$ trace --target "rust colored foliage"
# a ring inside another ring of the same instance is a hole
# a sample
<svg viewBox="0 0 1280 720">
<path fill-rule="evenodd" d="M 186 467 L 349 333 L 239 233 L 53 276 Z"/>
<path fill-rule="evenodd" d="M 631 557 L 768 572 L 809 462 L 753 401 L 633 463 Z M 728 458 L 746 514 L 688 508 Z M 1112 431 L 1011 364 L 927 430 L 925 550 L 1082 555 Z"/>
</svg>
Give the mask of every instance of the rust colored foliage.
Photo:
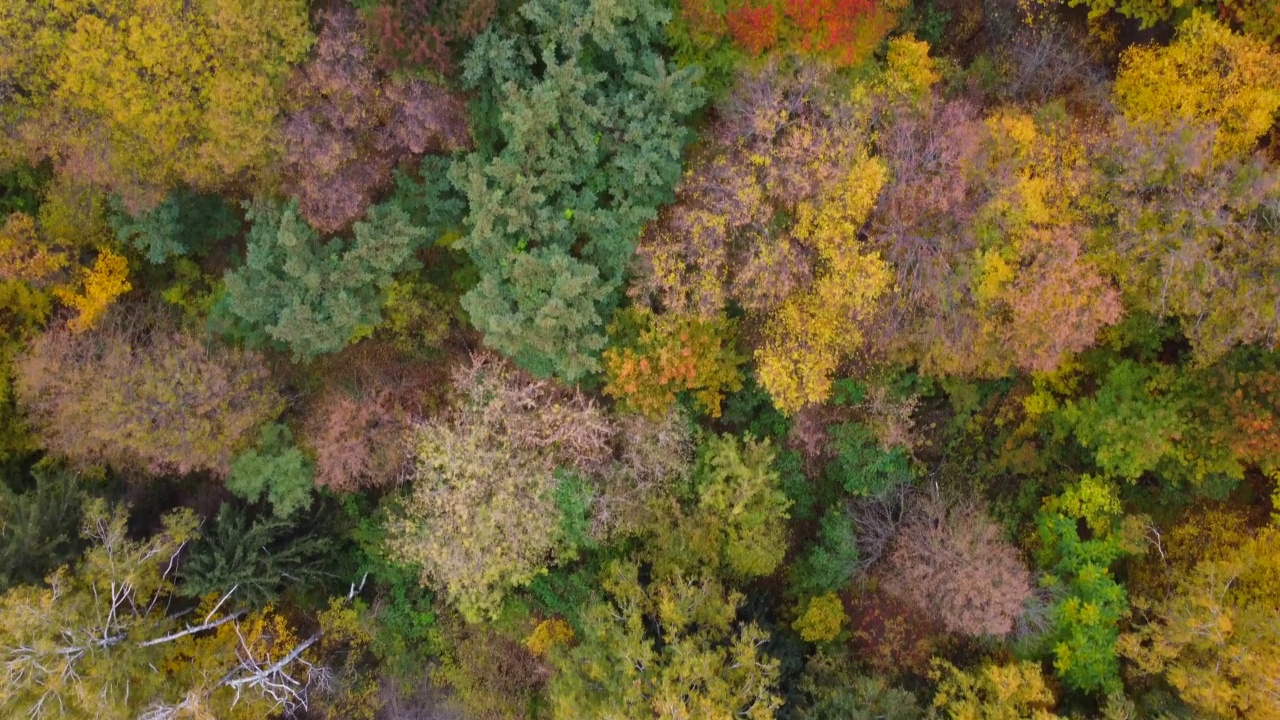
<svg viewBox="0 0 1280 720">
<path fill-rule="evenodd" d="M 746 359 L 735 351 L 736 322 L 723 317 L 705 319 L 694 316 L 667 315 L 655 319 L 645 313 L 646 327 L 635 344 L 605 350 L 604 361 L 608 382 L 604 391 L 635 411 L 659 418 L 669 410 L 679 392 L 688 391 L 701 408 L 714 417 L 720 416 L 720 403 L 723 396 L 742 387 L 740 366 Z"/>
<path fill-rule="evenodd" d="M 422 417 L 447 381 L 433 367 L 404 361 L 384 347 L 362 344 L 336 358 L 322 374 L 336 379 L 324 384 L 325 390 L 307 409 L 303 439 L 316 456 L 315 483 L 341 493 L 398 482 L 405 473 L 409 452 L 404 439 L 414 419 Z"/>
<path fill-rule="evenodd" d="M 738 45 L 752 54 L 758 55 L 773 47 L 778 41 L 780 15 L 777 7 L 771 4 L 766 4 L 758 7 L 749 6 L 727 11 L 725 18 L 730 34 Z"/>
<path fill-rule="evenodd" d="M 861 61 L 892 26 L 893 22 L 879 14 L 876 0 L 785 0 L 785 12 L 795 29 L 797 39 L 793 42 L 801 52 L 831 58 L 837 65 L 848 66 Z"/>
<path fill-rule="evenodd" d="M 1024 370 L 1047 372 L 1055 370 L 1068 355 L 1085 349 L 1092 345 L 1100 329 L 1119 321 L 1122 311 L 1119 294 L 1083 256 L 1082 243 L 1077 236 L 1085 234 L 1083 228 L 1073 226 L 1031 234 L 1030 263 L 1015 278 L 1005 298 L 1011 319 L 1002 329 L 1002 345 L 1013 352 L 1015 363 Z"/>
<path fill-rule="evenodd" d="M 878 590 L 871 590 L 846 599 L 846 614 L 849 618 L 850 642 L 858 657 L 862 658 L 878 673 L 893 675 L 906 672 L 923 676 L 927 671 L 938 642 L 939 628 L 924 614 L 909 604 Z"/>
<path fill-rule="evenodd" d="M 952 632 L 974 636 L 1007 636 L 1013 631 L 1015 622 L 1032 593 L 1031 575 L 1015 548 L 1004 539 L 1002 530 L 974 505 L 962 504 L 948 507 L 938 498 L 928 497 L 909 504 L 907 518 L 901 527 L 882 568 L 881 587 L 889 594 L 914 605 L 934 618 Z"/>
<path fill-rule="evenodd" d="M 425 67 L 443 75 L 454 71 L 452 44 L 477 35 L 490 23 L 496 10 L 496 0 L 385 0 L 367 12 L 366 21 L 369 34 L 376 51 L 375 60 L 380 69 L 391 72 Z"/>
<path fill-rule="evenodd" d="M 278 415 L 285 405 L 259 356 L 249 352 L 208 346 L 203 340 L 170 328 L 162 319 L 152 328 L 135 319 L 141 314 L 136 307 L 116 311 L 99 326 L 83 334 L 57 327 L 40 336 L 15 363 L 19 401 L 39 430 L 46 449 L 80 464 L 108 463 L 116 467 L 142 469 L 154 474 L 205 470 L 221 474 L 228 471 L 233 458 L 256 438 L 258 426 Z"/>
<path fill-rule="evenodd" d="M 896 23 L 897 3 L 872 0 L 734 0 L 719 4 L 703 0 L 682 0 L 679 11 L 680 21 L 691 36 L 705 42 L 727 38 L 742 51 L 755 56 L 774 50 L 820 59 L 840 67 L 854 66 L 864 61 Z"/>
<path fill-rule="evenodd" d="M 365 48 L 359 19 L 351 12 L 327 13 L 314 59 L 295 77 L 291 93 L 298 107 L 284 122 L 285 154 L 283 172 L 288 190 L 299 198 L 299 208 L 312 226 L 324 233 L 338 232 L 360 216 L 373 201 L 375 193 L 389 185 L 395 164 L 406 156 L 463 149 L 470 143 L 461 100 L 421 79 L 385 79 L 377 72 Z"/>
</svg>

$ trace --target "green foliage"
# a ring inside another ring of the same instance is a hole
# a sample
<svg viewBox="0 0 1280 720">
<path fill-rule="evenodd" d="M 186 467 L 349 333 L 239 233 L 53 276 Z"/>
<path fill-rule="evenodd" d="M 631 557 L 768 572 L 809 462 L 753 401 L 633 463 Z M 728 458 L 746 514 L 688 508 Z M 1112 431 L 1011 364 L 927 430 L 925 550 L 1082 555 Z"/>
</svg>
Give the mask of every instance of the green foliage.
<svg viewBox="0 0 1280 720">
<path fill-rule="evenodd" d="M 583 621 L 582 613 L 600 593 L 601 562 L 594 556 L 589 563 L 553 568 L 531 581 L 527 590 L 535 606 L 543 611 L 545 615 L 563 617 L 576 629 L 581 629 Z"/>
<path fill-rule="evenodd" d="M 774 407 L 770 395 L 756 383 L 753 375 L 749 374 L 745 379 L 743 389 L 731 394 L 726 398 L 720 422 L 726 429 L 750 434 L 756 437 L 779 439 L 785 437 L 790 429 L 790 421 Z"/>
<path fill-rule="evenodd" d="M 20 212 L 32 216 L 36 215 L 43 191 L 50 178 L 49 168 L 44 165 L 35 167 L 23 162 L 8 169 L 0 175 L 0 216 L 7 217 L 10 213 Z"/>
<path fill-rule="evenodd" d="M 514 359 L 521 367 L 539 376 L 557 375 L 571 382 L 600 369 L 596 356 L 605 344 L 605 338 L 595 329 L 601 326 L 609 290 L 600 284 L 597 268 L 572 257 L 559 248 L 551 247 L 515 254 L 501 270 L 482 275 L 480 283 L 462 298 L 463 306 L 476 326 L 485 333 L 486 342 Z"/>
<path fill-rule="evenodd" d="M 414 174 L 409 174 L 400 169 L 396 169 L 394 190 L 389 202 L 396 204 L 407 213 L 412 224 L 425 229 L 431 242 L 438 243 L 455 239 L 463 226 L 467 211 L 466 199 L 453 184 L 449 176 L 449 168 L 455 159 L 440 155 L 428 155 L 423 157 Z"/>
<path fill-rule="evenodd" d="M 590 481 L 572 472 L 558 471 L 557 482 L 554 492 L 555 504 L 561 515 L 560 534 L 563 542 L 568 549 L 564 551 L 566 559 L 572 559 L 574 549 L 589 549 L 596 543 L 591 536 L 591 526 L 592 520 L 590 512 L 593 498 L 594 489 Z"/>
<path fill-rule="evenodd" d="M 727 435 L 708 438 L 695 478 L 698 495 L 698 503 L 694 523 L 717 527 L 722 535 L 721 554 L 726 568 L 732 575 L 747 578 L 771 575 L 782 561 L 787 547 L 785 522 L 791 502 L 779 487 L 779 476 L 772 466 L 775 455 L 768 441 L 757 441 L 749 437 L 745 441 Z"/>
<path fill-rule="evenodd" d="M 309 506 L 312 500 L 314 463 L 293 442 L 292 434 L 288 427 L 279 423 L 269 423 L 263 426 L 257 445 L 239 455 L 233 462 L 226 484 L 232 492 L 250 502 L 265 500 L 270 503 L 274 516 L 284 519 Z"/>
<path fill-rule="evenodd" d="M 799 720 L 923 720 L 927 715 L 912 692 L 889 684 L 882 678 L 861 674 L 847 651 L 839 648 L 823 648 L 808 659 L 798 682 L 799 697 L 795 699 L 795 717 Z"/>
<path fill-rule="evenodd" d="M 35 486 L 20 492 L 0 482 L 0 592 L 16 584 L 36 584 L 49 572 L 77 557 L 80 549 L 76 524 L 80 515 L 83 477 L 48 460 L 43 460 L 32 467 L 31 474 Z"/>
<path fill-rule="evenodd" d="M 821 518 L 817 536 L 792 568 L 791 585 L 794 592 L 801 595 L 814 595 L 844 589 L 858 569 L 859 555 L 856 535 L 851 521 L 843 507 L 838 505 L 828 508 Z"/>
<path fill-rule="evenodd" d="M 909 482 L 913 477 L 907 452 L 901 447 L 894 447 L 886 451 L 879 444 L 875 436 L 869 428 L 859 423 L 844 423 L 830 428 L 831 441 L 836 455 L 825 471 L 849 493 L 856 496 L 878 497 L 902 484 Z"/>
<path fill-rule="evenodd" d="M 379 323 L 386 291 L 397 272 L 418 267 L 413 254 L 431 239 L 425 230 L 412 224 L 407 213 L 394 203 L 371 207 L 364 221 L 355 223 L 350 241 L 334 237 L 321 243 L 318 234 L 303 221 L 294 202 L 281 206 L 262 199 L 246 204 L 246 216 L 253 225 L 247 236 L 248 254 L 244 264 L 225 277 L 226 292 L 214 311 L 217 320 L 252 344 L 275 344 L 291 351 L 296 360 L 309 360 L 318 355 L 339 350 L 356 338 L 368 333 Z"/>
<path fill-rule="evenodd" d="M 652 0 L 624 3 L 611 0 L 534 0 L 521 6 L 514 16 L 478 37 L 464 63 L 463 84 L 475 93 L 477 150 L 453 168 L 452 177 L 468 198 L 467 236 L 461 242 L 481 272 L 481 283 L 464 298 L 464 306 L 492 345 L 506 351 L 530 371 L 573 379 L 595 369 L 605 327 L 641 227 L 669 195 L 680 174 L 680 156 L 689 133 L 681 123 L 703 100 L 694 69 L 670 72 L 657 50 L 669 12 Z M 558 272 L 573 278 L 565 284 L 551 282 Z"/>
<path fill-rule="evenodd" d="M 1055 670 L 1067 685 L 1077 690 L 1112 692 L 1120 687 L 1120 668 L 1117 650 L 1120 619 L 1129 610 L 1127 593 L 1110 572 L 1110 565 L 1128 551 L 1116 526 L 1114 495 L 1098 488 L 1095 480 L 1086 477 L 1081 483 L 1071 488 L 1060 498 L 1047 498 L 1042 512 L 1037 517 L 1037 528 L 1041 544 L 1040 562 L 1048 570 L 1044 582 L 1060 596 L 1050 612 Z M 1081 537 L 1080 523 L 1086 520 L 1094 530 L 1087 539 Z"/>
<path fill-rule="evenodd" d="M 386 669 L 394 676 L 415 679 L 423 670 L 427 657 L 438 649 L 440 642 L 435 592 L 420 583 L 420 572 L 411 566 L 393 561 L 386 553 L 387 533 L 384 522 L 385 508 L 372 509 L 367 498 L 352 493 L 341 497 L 343 511 L 350 520 L 350 537 L 356 548 L 356 571 L 361 574 L 376 588 L 378 603 L 374 649 Z"/>
<path fill-rule="evenodd" d="M 320 528 L 309 524 L 305 518 L 289 519 L 278 516 L 251 518 L 245 511 L 224 503 L 216 516 L 206 523 L 201 537 L 185 560 L 181 568 L 183 594 L 194 597 L 227 593 L 234 589 L 230 601 L 234 607 L 260 608 L 279 599 L 285 590 L 297 597 L 306 596 L 308 591 L 318 589 L 325 578 L 325 560 L 334 550 L 332 540 L 319 534 Z"/>
<path fill-rule="evenodd" d="M 1243 479 L 1245 467 L 1238 452 L 1229 443 L 1214 439 L 1227 431 L 1224 426 L 1221 388 L 1216 371 L 1204 371 L 1194 367 L 1104 358 L 1096 391 L 1090 396 L 1065 400 L 1051 417 L 1059 433 L 1072 432 L 1076 440 L 1092 453 L 1093 460 L 1106 476 L 1135 481 L 1152 474 L 1171 490 L 1186 487 L 1198 494 L 1221 497 Z"/>
<path fill-rule="evenodd" d="M 1135 362 L 1122 360 L 1106 374 L 1096 394 L 1077 403 L 1068 403 L 1063 412 L 1063 419 L 1071 424 L 1078 440 L 1086 447 L 1094 450 L 1097 463 L 1106 472 L 1134 482 L 1144 473 L 1155 469 L 1160 461 L 1174 452 L 1177 438 L 1184 433 L 1186 426 L 1179 413 L 1181 403 L 1167 392 L 1173 373 L 1168 367 L 1141 365 Z"/>
<path fill-rule="evenodd" d="M 586 607 L 577 644 L 552 651 L 550 658 L 556 670 L 548 689 L 549 716 L 558 720 L 575 720 L 583 717 L 652 718 L 656 707 L 679 717 L 739 717 L 749 720 L 770 720 L 781 703 L 775 692 L 779 664 L 760 651 L 768 637 L 756 624 L 739 624 L 734 615 L 744 596 L 724 588 L 715 578 L 668 577 L 642 583 L 635 563 L 611 562 L 601 579 L 607 597 Z"/>
<path fill-rule="evenodd" d="M 183 257 L 207 252 L 212 245 L 233 236 L 240 229 L 240 220 L 226 201 L 215 195 L 199 195 L 183 187 L 171 193 L 157 207 L 132 215 L 117 196 L 112 198 L 109 222 L 118 240 L 144 252 L 151 263 L 160 264 L 173 257 Z"/>
</svg>

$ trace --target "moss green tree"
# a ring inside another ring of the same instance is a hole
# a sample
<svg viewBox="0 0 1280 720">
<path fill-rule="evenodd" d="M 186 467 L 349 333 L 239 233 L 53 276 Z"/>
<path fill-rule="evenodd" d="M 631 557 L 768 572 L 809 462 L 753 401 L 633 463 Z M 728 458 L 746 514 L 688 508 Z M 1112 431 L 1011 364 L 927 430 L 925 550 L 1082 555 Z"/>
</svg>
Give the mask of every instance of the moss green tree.
<svg viewBox="0 0 1280 720">
<path fill-rule="evenodd" d="M 670 71 L 658 51 L 670 12 L 653 0 L 625 3 L 608 0 L 537 0 L 523 4 L 509 22 L 497 24 L 477 38 L 464 63 L 463 84 L 475 92 L 477 150 L 454 168 L 452 177 L 471 203 L 463 245 L 481 272 L 481 283 L 462 300 L 474 323 L 499 348 L 531 371 L 574 379 L 598 368 L 597 355 L 640 229 L 669 195 L 680 173 L 681 151 L 690 134 L 681 122 L 703 102 L 693 69 Z M 529 274 L 558 266 L 571 283 L 534 282 Z"/>
</svg>

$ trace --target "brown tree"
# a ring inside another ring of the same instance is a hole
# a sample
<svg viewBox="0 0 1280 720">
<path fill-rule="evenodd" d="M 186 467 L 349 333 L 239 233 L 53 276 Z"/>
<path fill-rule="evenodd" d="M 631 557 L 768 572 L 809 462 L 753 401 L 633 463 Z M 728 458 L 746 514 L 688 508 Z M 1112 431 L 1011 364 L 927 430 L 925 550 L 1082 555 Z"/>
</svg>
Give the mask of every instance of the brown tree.
<svg viewBox="0 0 1280 720">
<path fill-rule="evenodd" d="M 166 319 L 154 317 L 136 307 L 119 309 L 92 331 L 79 334 L 58 326 L 37 339 L 15 363 L 17 395 L 49 451 L 81 463 L 103 463 L 155 473 L 206 470 L 221 474 L 227 472 L 232 458 L 255 438 L 258 426 L 279 414 L 285 404 L 260 357 L 250 352 L 207 345 L 205 341 L 174 329 Z"/>
<path fill-rule="evenodd" d="M 375 70 L 364 43 L 359 19 L 352 12 L 333 12 L 326 15 L 315 57 L 295 78 L 291 94 L 298 107 L 284 122 L 285 154 L 283 172 L 288 190 L 298 197 L 300 209 L 311 225 L 323 232 L 335 232 L 347 226 L 370 206 L 375 192 L 389 184 L 393 167 L 400 158 L 432 151 L 457 150 L 470 144 L 460 100 L 420 79 L 383 79 Z"/>
<path fill-rule="evenodd" d="M 423 364 L 406 362 L 385 346 L 362 343 L 334 358 L 322 369 L 323 389 L 306 409 L 302 439 L 316 456 L 315 483 L 336 491 L 351 491 L 398 482 L 403 477 L 410 454 L 405 438 L 414 419 L 422 417 L 433 403 L 438 403 L 440 392 L 448 383 L 443 371 Z"/>
<path fill-rule="evenodd" d="M 927 495 L 915 499 L 908 507 L 906 520 L 900 527 L 882 570 L 881 587 L 887 592 L 927 612 L 952 632 L 975 636 L 1002 636 L 1010 634 L 1033 590 L 1030 573 L 1013 546 L 1004 539 L 1002 530 L 973 503 L 963 502 L 949 506 L 937 496 Z"/>
</svg>

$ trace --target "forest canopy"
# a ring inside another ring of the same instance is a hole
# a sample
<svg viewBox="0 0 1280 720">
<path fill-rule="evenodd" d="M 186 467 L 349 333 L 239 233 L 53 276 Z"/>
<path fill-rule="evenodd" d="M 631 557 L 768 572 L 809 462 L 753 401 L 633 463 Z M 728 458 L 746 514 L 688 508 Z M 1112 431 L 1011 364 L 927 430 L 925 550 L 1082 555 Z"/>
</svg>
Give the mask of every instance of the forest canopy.
<svg viewBox="0 0 1280 720">
<path fill-rule="evenodd" d="M 1280 5 L 1259 0 L 0 0 L 0 716 L 36 720 L 659 720 L 1280 719 Z"/>
</svg>

